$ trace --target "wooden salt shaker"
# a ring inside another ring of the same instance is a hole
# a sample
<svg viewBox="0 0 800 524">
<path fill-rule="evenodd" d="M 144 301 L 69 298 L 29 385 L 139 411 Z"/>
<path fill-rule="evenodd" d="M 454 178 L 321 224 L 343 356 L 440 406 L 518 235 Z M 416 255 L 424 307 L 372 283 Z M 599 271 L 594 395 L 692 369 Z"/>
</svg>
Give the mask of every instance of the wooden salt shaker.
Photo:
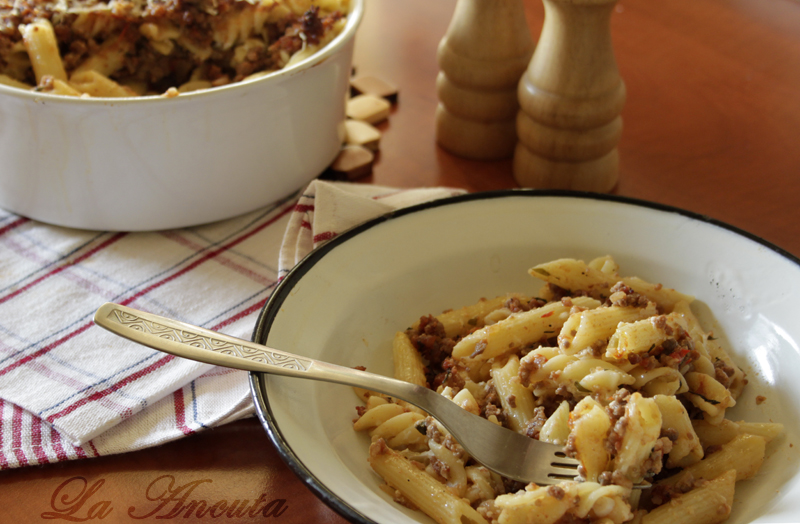
<svg viewBox="0 0 800 524">
<path fill-rule="evenodd" d="M 531 58 L 534 46 L 527 24 L 522 0 L 458 0 L 448 31 L 439 44 L 438 59 L 440 70 L 437 80 L 437 94 L 440 102 L 436 112 L 436 139 L 440 146 L 452 153 L 466 158 L 487 160 L 512 157 L 516 143 L 517 85 Z"/>
<path fill-rule="evenodd" d="M 545 14 L 543 29 L 530 65 L 520 81 L 518 92 L 520 107 L 517 123 L 519 142 L 514 153 L 513 170 L 516 181 L 524 187 L 571 189 L 604 192 L 612 189 L 618 178 L 618 144 L 622 131 L 621 113 L 626 97 L 625 86 L 618 72 L 611 41 L 610 17 L 617 0 L 544 0 Z"/>
</svg>

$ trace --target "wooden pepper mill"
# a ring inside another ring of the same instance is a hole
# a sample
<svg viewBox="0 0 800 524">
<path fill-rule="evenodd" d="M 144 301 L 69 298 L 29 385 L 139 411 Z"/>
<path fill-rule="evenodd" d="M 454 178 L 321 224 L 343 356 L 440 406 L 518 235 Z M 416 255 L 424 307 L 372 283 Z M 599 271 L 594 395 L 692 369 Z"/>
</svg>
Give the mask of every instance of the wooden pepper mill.
<svg viewBox="0 0 800 524">
<path fill-rule="evenodd" d="M 439 44 L 438 59 L 440 70 L 437 80 L 437 94 L 440 102 L 436 112 L 436 138 L 440 146 L 452 153 L 466 158 L 487 160 L 512 157 L 517 140 L 515 120 L 519 107 L 517 96 L 517 85 L 531 58 L 534 46 L 527 24 L 522 0 L 458 0 L 448 31 Z"/>
<path fill-rule="evenodd" d="M 621 113 L 627 92 L 618 71 L 611 42 L 610 17 L 617 0 L 544 0 L 545 16 L 542 32 L 530 65 L 520 81 L 518 92 L 520 107 L 517 123 L 519 142 L 514 153 L 513 170 L 516 181 L 523 187 L 570 189 L 603 192 L 611 190 L 618 179 L 619 162 L 617 146 L 622 132 Z"/>
</svg>

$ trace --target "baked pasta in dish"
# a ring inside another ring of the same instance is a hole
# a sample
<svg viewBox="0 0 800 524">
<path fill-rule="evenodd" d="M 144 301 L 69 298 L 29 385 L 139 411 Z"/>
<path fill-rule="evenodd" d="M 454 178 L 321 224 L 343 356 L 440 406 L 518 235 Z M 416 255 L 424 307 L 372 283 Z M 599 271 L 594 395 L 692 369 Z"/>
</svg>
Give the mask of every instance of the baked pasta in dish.
<svg viewBox="0 0 800 524">
<path fill-rule="evenodd" d="M 179 93 L 219 86 L 281 69 L 314 53 L 337 35 L 345 25 L 349 0 L 108 0 L 0 0 L 0 84 L 62 95 L 111 97 L 166 94 L 173 97 Z"/>
<path fill-rule="evenodd" d="M 579 460 L 579 479 L 543 486 L 510 481 L 474 462 L 438 422 L 414 406 L 378 393 L 355 390 L 366 405 L 358 407 L 353 429 L 370 433 L 369 463 L 385 482 L 381 487 L 399 503 L 424 512 L 440 524 L 573 524 L 577 523 L 710 524 L 726 520 L 731 510 L 736 482 L 750 478 L 760 469 L 768 442 L 783 432 L 782 424 L 734 422 L 725 417 L 746 385 L 746 377 L 712 333 L 704 330 L 690 307 L 693 297 L 635 277 L 621 276 L 617 262 L 607 256 L 587 263 L 566 258 L 535 266 L 528 272 L 545 283 L 536 296 L 510 294 L 432 316 L 424 316 L 410 328 L 395 334 L 393 345 L 395 378 L 432 388 L 470 412 L 535 439 L 564 446 L 566 454 Z M 653 488 L 643 492 L 634 486 L 651 483 Z"/>
</svg>

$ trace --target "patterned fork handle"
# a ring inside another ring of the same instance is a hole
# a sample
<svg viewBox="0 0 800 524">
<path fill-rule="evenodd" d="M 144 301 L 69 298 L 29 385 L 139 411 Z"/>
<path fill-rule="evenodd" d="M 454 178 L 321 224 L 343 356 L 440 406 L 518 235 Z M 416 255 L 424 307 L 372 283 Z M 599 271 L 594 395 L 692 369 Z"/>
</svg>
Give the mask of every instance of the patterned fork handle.
<svg viewBox="0 0 800 524">
<path fill-rule="evenodd" d="M 175 355 L 206 363 L 245 370 L 325 381 L 358 387 L 387 394 L 414 404 L 435 417 L 455 438 L 474 459 L 502 475 L 519 481 L 549 484 L 559 479 L 575 477 L 578 462 L 565 457 L 561 447 L 539 441 L 509 430 L 470 413 L 445 397 L 427 388 L 394 379 L 299 356 L 180 322 L 108 302 L 95 313 L 95 322 L 114 333 L 138 343 Z"/>
<path fill-rule="evenodd" d="M 425 409 L 431 407 L 425 399 L 430 397 L 427 389 L 397 380 L 292 354 L 181 322 L 113 303 L 106 303 L 97 310 L 94 320 L 96 324 L 118 335 L 140 344 L 181 357 L 220 366 L 244 370 L 326 381 L 380 391 L 414 403 Z"/>
</svg>

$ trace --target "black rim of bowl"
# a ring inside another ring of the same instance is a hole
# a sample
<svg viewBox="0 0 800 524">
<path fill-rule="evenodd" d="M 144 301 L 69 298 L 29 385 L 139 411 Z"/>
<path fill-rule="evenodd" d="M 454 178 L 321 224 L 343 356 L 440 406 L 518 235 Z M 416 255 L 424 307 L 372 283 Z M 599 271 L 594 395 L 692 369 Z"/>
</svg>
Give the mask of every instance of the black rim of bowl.
<svg viewBox="0 0 800 524">
<path fill-rule="evenodd" d="M 705 215 L 664 204 L 624 196 L 565 190 L 508 189 L 504 190 L 470 193 L 435 200 L 399 209 L 368 221 L 336 236 L 307 255 L 283 278 L 272 294 L 259 315 L 252 338 L 255 343 L 264 343 L 278 310 L 300 278 L 306 273 L 331 250 L 349 239 L 381 223 L 423 210 L 470 201 L 517 197 L 580 198 L 626 204 L 683 216 L 728 230 L 764 246 L 800 267 L 800 258 L 752 233 Z M 296 455 L 276 424 L 265 392 L 267 375 L 260 373 L 250 373 L 250 387 L 257 415 L 269 438 L 288 467 L 310 488 L 313 493 L 332 509 L 351 522 L 367 524 L 377 524 L 341 499 L 318 480 Z"/>
</svg>

